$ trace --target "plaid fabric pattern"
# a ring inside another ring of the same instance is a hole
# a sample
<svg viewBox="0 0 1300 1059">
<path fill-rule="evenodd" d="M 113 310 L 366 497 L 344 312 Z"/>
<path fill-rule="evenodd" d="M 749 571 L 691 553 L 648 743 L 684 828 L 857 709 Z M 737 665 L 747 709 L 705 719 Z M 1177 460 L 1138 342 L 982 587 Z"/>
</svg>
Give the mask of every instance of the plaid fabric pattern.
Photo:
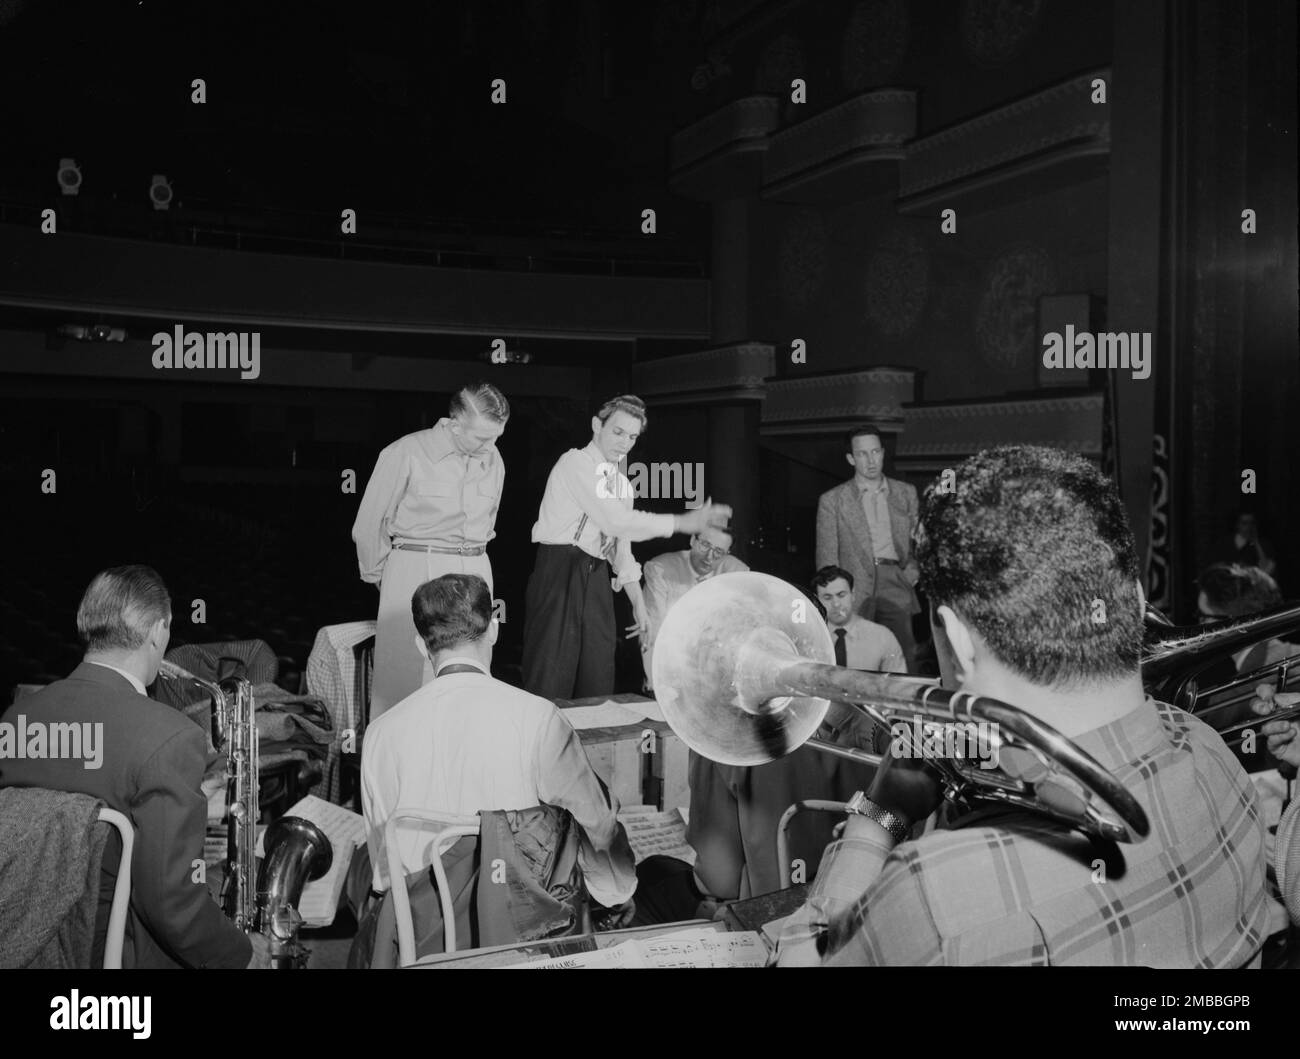
<svg viewBox="0 0 1300 1059">
<path fill-rule="evenodd" d="M 1233 967 L 1246 965 L 1264 944 L 1268 911 L 1265 892 L 1264 830 L 1253 785 L 1214 730 L 1184 712 L 1149 699 L 1147 706 L 1074 741 L 1105 765 L 1146 809 L 1152 831 L 1141 843 L 1106 847 L 1037 815 L 1009 810 L 980 810 L 890 851 L 860 839 L 837 842 L 828 851 L 807 904 L 786 924 L 781 943 L 780 962 L 867 965 L 1132 965 L 1160 967 Z"/>
<path fill-rule="evenodd" d="M 360 704 L 355 701 L 356 662 L 352 648 L 376 634 L 376 621 L 368 620 L 321 627 L 307 661 L 306 674 L 307 691 L 325 702 L 334 722 L 334 737 L 330 744 L 323 772 L 324 794 L 327 800 L 337 804 L 340 797 L 340 759 L 343 734 L 349 730 L 359 734 L 361 725 Z"/>
</svg>

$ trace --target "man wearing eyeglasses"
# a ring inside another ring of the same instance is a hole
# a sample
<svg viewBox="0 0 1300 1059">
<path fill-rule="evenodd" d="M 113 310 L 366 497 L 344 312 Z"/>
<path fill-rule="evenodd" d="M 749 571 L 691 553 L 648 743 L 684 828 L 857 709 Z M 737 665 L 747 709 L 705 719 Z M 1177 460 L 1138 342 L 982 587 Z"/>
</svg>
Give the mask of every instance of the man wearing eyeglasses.
<svg viewBox="0 0 1300 1059">
<path fill-rule="evenodd" d="M 668 610 L 695 585 L 718 574 L 747 571 L 750 567 L 730 553 L 733 537 L 728 531 L 712 527 L 692 536 L 690 549 L 660 555 L 645 563 L 643 569 L 645 584 L 644 594 L 649 620 L 649 635 L 641 640 L 646 690 L 652 690 L 653 672 L 653 646 Z"/>
</svg>

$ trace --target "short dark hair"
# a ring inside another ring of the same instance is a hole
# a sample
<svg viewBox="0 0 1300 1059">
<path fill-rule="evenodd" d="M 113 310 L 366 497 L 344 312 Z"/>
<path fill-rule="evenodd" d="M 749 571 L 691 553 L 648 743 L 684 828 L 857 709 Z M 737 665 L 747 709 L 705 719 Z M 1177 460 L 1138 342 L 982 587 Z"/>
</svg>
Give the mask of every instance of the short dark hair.
<svg viewBox="0 0 1300 1059">
<path fill-rule="evenodd" d="M 645 404 L 638 396 L 628 394 L 613 397 L 604 403 L 596 414 L 596 418 L 603 424 L 607 423 L 609 419 L 615 412 L 620 411 L 639 419 L 641 426 L 641 433 L 644 434 L 647 426 L 648 418 Z"/>
<path fill-rule="evenodd" d="M 492 618 L 492 601 L 485 579 L 473 574 L 447 574 L 419 585 L 412 598 L 412 614 L 415 628 L 431 654 L 457 644 L 473 642 L 485 634 Z"/>
<path fill-rule="evenodd" d="M 835 565 L 828 565 L 819 569 L 814 576 L 812 583 L 814 597 L 820 588 L 825 587 L 837 579 L 845 579 L 851 591 L 854 586 L 854 576 L 848 571 Z"/>
<path fill-rule="evenodd" d="M 106 569 L 95 576 L 83 595 L 76 616 L 78 634 L 88 653 L 118 649 L 134 650 L 143 645 L 153 625 L 160 619 L 171 620 L 171 603 L 168 591 L 159 574 L 150 567 L 142 565 L 128 565 Z"/>
<path fill-rule="evenodd" d="M 1229 563 L 1216 563 L 1207 568 L 1199 577 L 1198 586 L 1214 609 L 1230 617 L 1239 617 L 1267 610 L 1282 603 L 1281 593 L 1274 579 L 1258 567 Z"/>
<path fill-rule="evenodd" d="M 1138 598 L 1139 565 L 1125 511 L 1113 483 L 1082 457 L 1042 446 L 1007 446 L 977 453 L 955 468 L 955 490 L 947 479 L 929 485 L 921 502 L 916 551 L 922 586 L 934 609 L 945 604 L 975 630 L 1002 663 L 1027 679 L 1044 686 L 1066 686 L 1131 675 L 1138 671 L 1143 634 Z"/>
<path fill-rule="evenodd" d="M 853 442 L 855 438 L 862 436 L 876 436 L 883 449 L 884 445 L 884 435 L 880 429 L 872 425 L 863 424 L 853 428 L 847 432 L 844 438 L 845 451 L 851 454 L 853 450 Z"/>
<path fill-rule="evenodd" d="M 496 386 L 483 381 L 477 381 L 463 387 L 454 394 L 451 400 L 449 411 L 451 418 L 459 417 L 469 414 L 477 414 L 498 423 L 506 423 L 510 414 L 510 407 L 506 398 Z"/>
</svg>

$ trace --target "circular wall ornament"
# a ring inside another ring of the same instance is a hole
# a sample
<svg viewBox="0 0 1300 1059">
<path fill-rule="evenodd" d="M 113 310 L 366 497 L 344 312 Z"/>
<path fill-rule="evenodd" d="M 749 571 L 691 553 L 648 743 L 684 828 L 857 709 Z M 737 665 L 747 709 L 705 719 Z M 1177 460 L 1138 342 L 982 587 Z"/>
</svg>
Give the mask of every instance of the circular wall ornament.
<svg viewBox="0 0 1300 1059">
<path fill-rule="evenodd" d="M 871 253 L 867 263 L 866 276 L 866 318 L 886 337 L 899 338 L 912 330 L 919 319 L 928 295 L 929 271 L 929 257 L 921 241 L 913 231 L 894 229 L 886 234 Z"/>
<path fill-rule="evenodd" d="M 782 229 L 779 247 L 779 289 L 782 300 L 791 308 L 802 309 L 810 304 L 820 289 L 824 275 L 827 244 L 825 226 L 820 213 L 810 209 L 800 209 L 787 220 Z"/>
<path fill-rule="evenodd" d="M 976 310 L 975 331 L 977 348 L 986 364 L 1002 372 L 1009 372 L 1032 363 L 1037 349 L 1037 304 L 1040 296 L 1054 292 L 1057 287 L 1056 269 L 1050 256 L 1041 247 L 1021 244 L 1005 251 L 993 262 L 986 275 Z"/>
<path fill-rule="evenodd" d="M 861 91 L 884 84 L 896 72 L 906 52 L 910 28 L 907 0 L 863 0 L 855 5 L 844 33 L 841 57 L 841 74 L 845 89 Z"/>
<path fill-rule="evenodd" d="M 962 16 L 962 38 L 967 55 L 979 67 L 996 67 L 1005 64 L 1022 50 L 1036 31 L 1042 15 L 1042 0 L 964 0 Z"/>
</svg>

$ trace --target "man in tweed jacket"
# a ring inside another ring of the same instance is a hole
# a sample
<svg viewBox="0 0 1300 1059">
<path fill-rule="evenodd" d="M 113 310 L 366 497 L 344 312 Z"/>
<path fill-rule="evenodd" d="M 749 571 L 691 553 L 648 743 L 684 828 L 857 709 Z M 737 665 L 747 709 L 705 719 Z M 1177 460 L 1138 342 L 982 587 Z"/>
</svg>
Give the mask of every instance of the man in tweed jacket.
<svg viewBox="0 0 1300 1059">
<path fill-rule="evenodd" d="M 899 641 L 909 672 L 915 672 L 912 616 L 920 611 L 914 587 L 920 574 L 912 554 L 912 534 L 917 523 L 918 501 L 915 487 L 883 474 L 884 450 L 880 431 L 865 425 L 851 431 L 845 440 L 847 462 L 854 468 L 853 478 L 821 495 L 818 506 L 816 538 L 816 569 L 837 565 L 854 575 L 853 613 L 886 626 Z"/>
</svg>

